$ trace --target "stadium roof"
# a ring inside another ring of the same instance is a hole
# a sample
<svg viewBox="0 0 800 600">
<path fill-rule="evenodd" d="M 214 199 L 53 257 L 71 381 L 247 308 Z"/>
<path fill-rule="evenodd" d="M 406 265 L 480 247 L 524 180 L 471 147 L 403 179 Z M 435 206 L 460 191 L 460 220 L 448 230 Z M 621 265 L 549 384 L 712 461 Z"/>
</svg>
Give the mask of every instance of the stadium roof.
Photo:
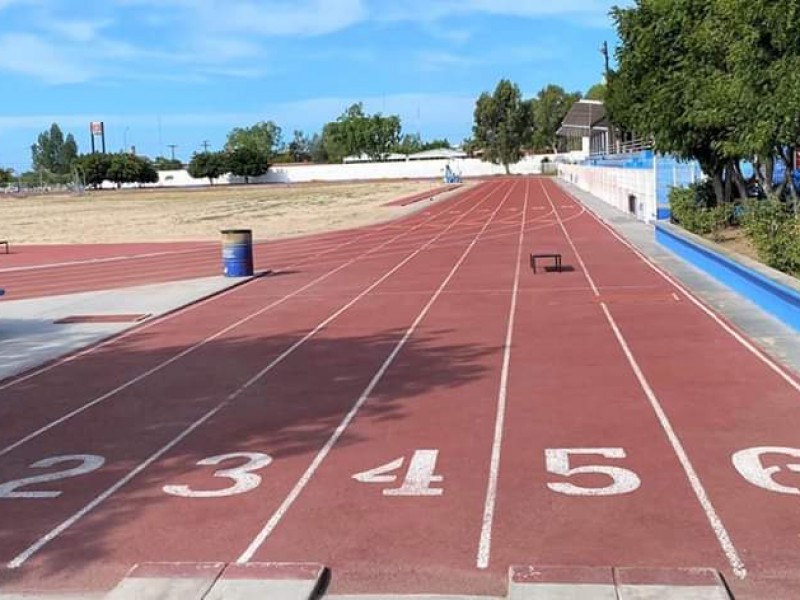
<svg viewBox="0 0 800 600">
<path fill-rule="evenodd" d="M 608 130 L 609 124 L 605 107 L 603 102 L 592 100 L 580 100 L 574 104 L 567 115 L 562 122 L 558 135 L 565 137 L 578 137 L 589 136 L 592 131 L 599 131 Z"/>
<path fill-rule="evenodd" d="M 465 158 L 468 156 L 465 152 L 448 148 L 441 148 L 437 149 L 432 149 L 408 155 L 408 160 L 423 160 L 446 159 Z"/>
</svg>

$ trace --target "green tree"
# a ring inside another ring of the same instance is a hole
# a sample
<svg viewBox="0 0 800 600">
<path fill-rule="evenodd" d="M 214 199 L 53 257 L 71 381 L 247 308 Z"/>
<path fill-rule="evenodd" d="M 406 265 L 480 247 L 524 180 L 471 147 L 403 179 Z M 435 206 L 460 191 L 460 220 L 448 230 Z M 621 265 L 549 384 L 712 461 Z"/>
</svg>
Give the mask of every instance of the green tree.
<svg viewBox="0 0 800 600">
<path fill-rule="evenodd" d="M 109 180 L 108 173 L 111 166 L 112 159 L 111 155 L 96 152 L 82 155 L 76 160 L 76 167 L 80 169 L 84 180 L 85 185 L 97 188 L 102 185 L 103 181 Z"/>
<path fill-rule="evenodd" d="M 598 83 L 589 88 L 584 97 L 588 100 L 604 101 L 606 97 L 607 91 L 607 85 L 604 83 Z"/>
<path fill-rule="evenodd" d="M 223 152 L 201 152 L 193 155 L 188 167 L 188 171 L 191 177 L 198 179 L 208 178 L 211 185 L 213 185 L 215 180 L 225 173 L 229 172 L 227 155 Z"/>
<path fill-rule="evenodd" d="M 159 156 L 153 161 L 153 165 L 157 170 L 166 171 L 179 170 L 183 169 L 183 164 L 180 160 Z"/>
<path fill-rule="evenodd" d="M 310 149 L 311 141 L 302 131 L 295 130 L 293 134 L 293 139 L 289 144 L 287 150 L 291 158 L 295 162 L 308 162 L 311 158 L 311 153 Z"/>
<path fill-rule="evenodd" d="M 532 130 L 531 143 L 534 149 L 557 153 L 559 140 L 557 133 L 564 119 L 571 108 L 581 97 L 580 92 L 568 93 L 559 86 L 551 84 L 541 90 L 530 103 L 530 122 Z"/>
<path fill-rule="evenodd" d="M 315 163 L 328 163 L 329 158 L 324 144 L 323 135 L 319 133 L 315 133 L 309 141 L 309 152 L 310 160 Z"/>
<path fill-rule="evenodd" d="M 58 124 L 53 123 L 48 131 L 40 133 L 35 144 L 31 146 L 32 160 L 34 171 L 49 171 L 56 174 L 63 175 L 70 174 L 78 154 L 78 147 L 72 134 L 68 134 L 66 138 Z"/>
<path fill-rule="evenodd" d="M 518 162 L 521 156 L 523 144 L 529 129 L 528 106 L 523 102 L 518 86 L 510 81 L 504 79 L 499 82 L 493 94 L 483 93 L 477 100 L 474 115 L 473 137 L 475 141 L 484 151 L 483 159 L 504 166 L 507 174 L 510 174 L 510 165 Z"/>
<path fill-rule="evenodd" d="M 227 161 L 230 172 L 234 175 L 240 177 L 244 177 L 246 185 L 248 184 L 251 177 L 259 177 L 267 173 L 269 166 L 268 161 L 269 157 L 255 148 L 245 146 L 236 149 L 229 153 Z"/>
<path fill-rule="evenodd" d="M 5 186 L 11 183 L 14 177 L 14 173 L 13 169 L 0 168 L 0 186 Z"/>
<path fill-rule="evenodd" d="M 331 161 L 339 161 L 346 156 L 365 154 L 374 160 L 382 160 L 398 146 L 402 128 L 400 118 L 395 115 L 384 116 L 379 113 L 371 115 L 365 113 L 362 102 L 351 106 L 334 122 L 326 124 L 322 132 L 323 146 Z"/>
<path fill-rule="evenodd" d="M 743 93 L 749 86 L 746 80 L 752 75 L 734 68 L 735 53 L 731 44 L 733 37 L 722 17 L 739 0 L 682 0 L 671 2 L 656 0 L 637 0 L 632 7 L 612 9 L 621 44 L 616 53 L 618 68 L 610 74 L 606 104 L 612 121 L 628 130 L 653 139 L 657 150 L 697 161 L 711 179 L 717 203 L 731 199 L 734 183 L 743 194 L 745 186 L 738 166 L 746 145 L 739 129 L 750 130 L 746 125 L 747 115 L 755 104 L 755 93 L 748 99 Z M 765 0 L 753 0 L 757 13 L 770 4 Z M 753 48 L 741 48 L 744 53 L 751 53 Z M 746 3 L 740 2 L 736 8 L 745 8 Z"/>
<path fill-rule="evenodd" d="M 135 155 L 125 152 L 120 152 L 111 155 L 111 159 L 109 167 L 106 174 L 108 179 L 116 184 L 118 188 L 125 183 L 134 183 L 139 181 L 142 168 L 140 161 Z"/>
<path fill-rule="evenodd" d="M 159 175 L 154 163 L 145 157 L 137 157 L 136 158 L 139 164 L 139 173 L 136 181 L 141 184 L 154 184 L 159 182 Z"/>
<path fill-rule="evenodd" d="M 229 133 L 225 147 L 225 151 L 230 152 L 243 147 L 253 148 L 270 159 L 281 150 L 282 144 L 282 129 L 272 121 L 262 121 L 250 127 L 244 128 L 235 128 Z"/>
</svg>

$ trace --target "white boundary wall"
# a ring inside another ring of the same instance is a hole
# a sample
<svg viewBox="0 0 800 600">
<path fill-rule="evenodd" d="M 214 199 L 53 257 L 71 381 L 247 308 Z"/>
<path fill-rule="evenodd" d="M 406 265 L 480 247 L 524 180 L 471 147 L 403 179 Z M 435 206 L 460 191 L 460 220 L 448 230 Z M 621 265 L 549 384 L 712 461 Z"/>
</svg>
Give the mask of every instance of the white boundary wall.
<svg viewBox="0 0 800 600">
<path fill-rule="evenodd" d="M 652 169 L 630 169 L 560 164 L 558 172 L 561 178 L 572 183 L 581 189 L 592 194 L 623 212 L 630 213 L 629 206 L 629 198 L 632 194 L 635 198 L 636 217 L 643 221 L 652 222 L 656 220 L 657 209 L 655 189 L 655 175 Z"/>
<path fill-rule="evenodd" d="M 453 172 L 464 177 L 485 177 L 505 174 L 504 167 L 474 159 L 451 159 L 447 160 L 429 160 L 316 165 L 312 164 L 296 165 L 273 165 L 265 177 L 251 179 L 251 183 L 295 183 L 398 179 L 444 179 L 445 169 L 448 165 Z M 208 185 L 208 181 L 191 178 L 186 170 L 180 171 L 159 171 L 159 186 L 176 187 Z M 527 157 L 511 167 L 512 174 L 522 175 L 541 174 L 541 162 L 544 156 Z M 226 175 L 215 180 L 215 185 L 238 184 L 243 182 L 242 178 Z M 558 155 L 560 159 L 576 159 L 584 157 L 580 152 L 576 154 Z"/>
</svg>

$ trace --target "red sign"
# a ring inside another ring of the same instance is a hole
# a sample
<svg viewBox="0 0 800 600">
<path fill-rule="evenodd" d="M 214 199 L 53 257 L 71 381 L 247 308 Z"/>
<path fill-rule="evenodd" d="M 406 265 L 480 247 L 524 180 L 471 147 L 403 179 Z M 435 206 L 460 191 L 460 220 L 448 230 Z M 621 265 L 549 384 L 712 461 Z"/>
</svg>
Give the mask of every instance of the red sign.
<svg viewBox="0 0 800 600">
<path fill-rule="evenodd" d="M 90 130 L 92 135 L 103 135 L 103 131 L 104 127 L 103 122 L 90 122 Z"/>
</svg>

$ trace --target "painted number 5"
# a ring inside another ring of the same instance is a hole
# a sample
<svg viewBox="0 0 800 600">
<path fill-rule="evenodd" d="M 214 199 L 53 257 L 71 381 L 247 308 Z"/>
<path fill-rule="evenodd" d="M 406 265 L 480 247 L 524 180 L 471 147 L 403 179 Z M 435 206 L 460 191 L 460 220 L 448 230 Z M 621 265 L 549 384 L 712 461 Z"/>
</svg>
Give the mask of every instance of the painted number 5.
<svg viewBox="0 0 800 600">
<path fill-rule="evenodd" d="M 226 488 L 217 490 L 192 490 L 188 485 L 167 485 L 162 488 L 164 492 L 171 495 L 188 498 L 217 498 L 231 496 L 248 492 L 258 487 L 261 482 L 261 476 L 253 472 L 265 468 L 272 462 L 272 458 L 268 455 L 260 453 L 234 453 L 207 458 L 197 462 L 198 466 L 215 466 L 225 462 L 245 459 L 245 463 L 233 468 L 217 470 L 212 476 L 232 480 L 233 484 Z"/>
<path fill-rule="evenodd" d="M 798 461 L 785 465 L 785 470 L 795 473 L 800 473 L 800 449 L 781 447 L 757 447 L 739 451 L 733 455 L 732 460 L 735 467 L 746 480 L 754 485 L 772 492 L 793 495 L 800 495 L 800 489 L 783 485 L 775 481 L 774 476 L 784 470 L 781 466 L 776 465 L 767 467 L 763 464 L 762 457 L 768 454 L 782 454 Z"/>
<path fill-rule="evenodd" d="M 619 459 L 627 457 L 623 448 L 595 448 L 579 449 L 546 449 L 546 467 L 549 472 L 558 475 L 569 477 L 580 475 L 603 475 L 611 478 L 612 482 L 605 487 L 583 487 L 569 482 L 552 482 L 547 485 L 552 491 L 573 496 L 607 496 L 631 493 L 640 487 L 641 481 L 637 474 L 627 469 L 612 466 L 590 465 L 570 468 L 570 459 L 572 455 L 587 456 L 595 455 L 610 459 Z"/>
</svg>

